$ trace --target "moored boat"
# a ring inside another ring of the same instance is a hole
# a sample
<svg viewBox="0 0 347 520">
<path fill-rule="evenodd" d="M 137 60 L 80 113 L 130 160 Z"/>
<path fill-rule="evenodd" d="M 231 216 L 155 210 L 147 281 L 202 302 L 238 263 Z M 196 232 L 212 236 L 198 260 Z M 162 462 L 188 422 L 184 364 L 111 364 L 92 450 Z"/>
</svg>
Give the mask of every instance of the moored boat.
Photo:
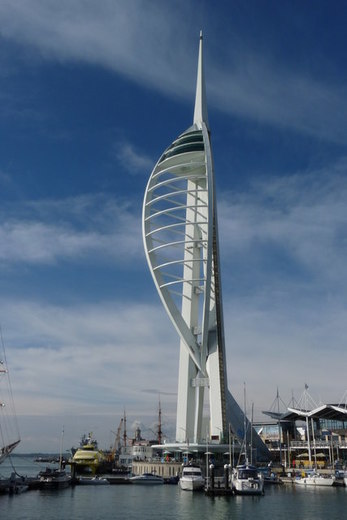
<svg viewBox="0 0 347 520">
<path fill-rule="evenodd" d="M 79 484 L 82 485 L 109 485 L 110 483 L 107 479 L 102 477 L 96 476 L 95 476 L 91 478 L 87 477 L 80 477 L 78 481 Z"/>
<path fill-rule="evenodd" d="M 314 472 L 306 474 L 295 479 L 295 484 L 305 486 L 333 486 L 336 478 L 332 475 L 323 475 L 314 471 Z"/>
<path fill-rule="evenodd" d="M 16 494 L 20 494 L 28 490 L 29 486 L 25 477 L 20 477 L 13 471 L 9 478 L 0 478 L 0 494 L 7 494 L 7 493 L 11 495 Z"/>
<path fill-rule="evenodd" d="M 16 485 L 13 492 L 15 493 L 13 494 L 20 494 L 29 490 L 29 486 L 26 484 L 16 484 Z"/>
<path fill-rule="evenodd" d="M 71 483 L 71 475 L 67 474 L 65 470 L 61 469 L 57 469 L 45 468 L 47 469 L 39 473 L 39 487 L 45 489 L 60 489 L 67 488 Z"/>
<path fill-rule="evenodd" d="M 149 485 L 153 484 L 155 485 L 160 484 L 164 484 L 164 479 L 161 477 L 157 475 L 150 473 L 144 473 L 141 475 L 134 476 L 129 479 L 133 485 L 134 484 Z"/>
<path fill-rule="evenodd" d="M 271 471 L 271 466 L 266 466 L 268 467 L 263 467 L 257 468 L 259 475 L 263 475 L 262 476 L 264 480 L 264 484 L 265 486 L 270 485 L 283 485 L 283 480 L 279 477 L 277 473 Z"/>
<path fill-rule="evenodd" d="M 102 466 L 107 463 L 104 453 L 98 449 L 97 441 L 93 437 L 91 432 L 88 436 L 83 436 L 80 443 L 80 447 L 75 450 L 72 457 L 71 461 L 76 467 L 77 473 L 90 473 L 94 475 L 96 472 L 100 472 Z"/>
<path fill-rule="evenodd" d="M 205 482 L 200 466 L 192 464 L 193 465 L 187 465 L 183 467 L 182 474 L 179 480 L 179 484 L 181 489 L 191 491 L 201 490 L 204 488 Z"/>
<path fill-rule="evenodd" d="M 257 469 L 255 466 L 247 464 L 236 466 L 233 471 L 231 476 L 232 488 L 235 494 L 244 495 L 264 495 L 264 481 L 263 476 L 259 474 Z"/>
</svg>

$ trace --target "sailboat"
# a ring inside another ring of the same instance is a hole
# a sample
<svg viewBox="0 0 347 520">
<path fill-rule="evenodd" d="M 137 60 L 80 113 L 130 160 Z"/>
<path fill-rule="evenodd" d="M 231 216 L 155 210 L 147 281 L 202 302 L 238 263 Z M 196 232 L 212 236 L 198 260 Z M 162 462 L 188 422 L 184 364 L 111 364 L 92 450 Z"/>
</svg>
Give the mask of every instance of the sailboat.
<svg viewBox="0 0 347 520">
<path fill-rule="evenodd" d="M 54 469 L 50 468 L 46 468 L 46 470 L 40 472 L 38 476 L 39 480 L 39 487 L 45 489 L 63 489 L 68 487 L 72 483 L 71 475 L 66 473 L 65 469 L 63 469 L 62 457 L 63 449 L 64 427 L 63 427 L 61 436 L 61 440 L 59 462 L 59 467 Z"/>
<path fill-rule="evenodd" d="M 20 438 L 17 420 L 15 410 L 10 378 L 8 369 L 2 332 L 0 327 L 0 338 L 1 342 L 0 349 L 0 464 L 7 458 L 20 442 Z"/>
<path fill-rule="evenodd" d="M 244 383 L 244 435 L 243 444 L 245 461 L 244 464 L 238 464 L 233 470 L 231 476 L 232 489 L 235 494 L 242 495 L 264 495 L 264 481 L 263 477 L 252 463 L 252 440 L 253 418 L 253 406 L 252 409 L 251 436 L 251 441 L 250 445 L 251 451 L 250 453 L 251 457 L 251 461 L 248 460 L 247 447 L 247 428 L 248 424 L 246 418 L 246 387 Z M 242 454 L 240 451 L 239 462 Z"/>
</svg>

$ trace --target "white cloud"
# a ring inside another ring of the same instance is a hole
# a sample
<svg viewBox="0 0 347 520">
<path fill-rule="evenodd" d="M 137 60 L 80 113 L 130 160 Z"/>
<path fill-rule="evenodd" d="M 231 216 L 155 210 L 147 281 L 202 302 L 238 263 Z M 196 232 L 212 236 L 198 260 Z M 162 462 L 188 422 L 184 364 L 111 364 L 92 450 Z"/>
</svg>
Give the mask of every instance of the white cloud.
<svg viewBox="0 0 347 520">
<path fill-rule="evenodd" d="M 337 400 L 344 389 L 346 318 L 346 162 L 342 161 L 327 171 L 317 171 L 253 182 L 250 192 L 225 194 L 219 207 L 229 382 L 232 391 L 242 404 L 243 380 L 247 382 L 249 398 L 256 400 L 256 409 L 263 409 L 273 400 L 277 385 L 287 402 L 293 389 L 297 397 L 306 382 L 320 388 L 324 400 Z M 91 306 L 60 307 L 49 294 L 46 302 L 1 300 L 1 318 L 8 340 L 8 356 L 13 368 L 13 381 L 20 414 L 65 416 L 84 429 L 82 417 L 120 415 L 125 404 L 131 413 L 145 414 L 156 406 L 156 398 L 147 389 L 176 393 L 177 378 L 178 339 L 161 306 L 150 307 L 137 304 L 135 292 L 133 303 L 118 302 Z M 0 29 L 3 37 L 22 45 L 30 59 L 73 61 L 97 64 L 170 95 L 192 97 L 197 54 L 197 38 L 191 34 L 190 17 L 192 4 L 182 1 L 179 6 L 166 2 L 145 2 L 130 0 L 126 2 L 3 0 L 0 4 Z M 81 263 L 88 260 L 109 261 L 128 266 L 128 260 L 143 256 L 139 211 L 126 202 L 99 196 L 55 200 L 28 201 L 21 207 L 1 207 L 0 260 L 2 266 L 50 264 L 66 260 Z M 292 129 L 339 143 L 346 143 L 347 107 L 343 85 L 329 84 L 323 79 L 311 78 L 309 73 L 284 67 L 248 48 L 231 49 L 220 39 L 218 60 L 205 42 L 209 106 L 213 103 L 225 112 Z M 150 171 L 153 164 L 128 142 L 117 148 L 118 159 L 135 171 Z M 326 385 L 326 362 L 333 358 L 334 376 Z M 168 395 L 170 411 L 174 410 L 175 398 Z M 9 179 L 0 172 L 0 183 Z"/>
<path fill-rule="evenodd" d="M 288 177 L 254 181 L 251 190 L 240 193 L 224 194 L 219 209 L 221 242 L 223 291 L 229 385 L 238 400 L 242 404 L 243 381 L 247 383 L 248 398 L 255 401 L 256 417 L 272 403 L 278 385 L 283 400 L 289 402 L 292 392 L 299 398 L 304 384 L 308 383 L 316 400 L 338 401 L 344 391 L 345 343 L 347 332 L 346 308 L 347 278 L 345 258 L 346 191 L 345 161 L 341 161 L 325 171 L 306 172 Z M 57 417 L 103 413 L 105 418 L 116 409 L 119 415 L 124 406 L 139 419 L 155 405 L 155 396 L 146 389 L 168 393 L 163 404 L 174 417 L 178 362 L 178 337 L 160 305 L 138 305 L 135 294 L 132 301 L 96 305 L 61 306 L 48 299 L 44 304 L 37 301 L 19 301 L 9 298 L 0 302 L 8 355 L 14 372 L 13 379 L 20 414 L 43 415 L 53 411 Z M 93 231 L 106 228 L 108 234 L 114 223 L 133 222 L 132 212 L 125 206 L 114 204 L 106 198 L 82 197 L 73 200 L 31 202 L 23 211 L 23 218 L 34 212 L 45 229 L 48 212 L 54 220 L 59 215 L 77 235 L 80 223 L 89 215 L 89 226 Z M 326 385 L 326 358 L 339 360 L 334 364 L 334 377 Z M 106 244 L 100 239 L 94 249 L 109 255 Z M 42 248 L 51 247 L 51 241 L 43 233 Z M 140 236 L 135 238 L 136 247 L 141 248 Z M 148 299 L 155 298 L 155 288 Z M 52 258 L 58 255 L 53 247 Z M 25 251 L 25 241 L 19 242 Z M 84 424 L 80 417 L 78 425 Z"/>
<path fill-rule="evenodd" d="M 241 55 L 237 55 L 231 51 L 229 59 L 232 66 L 223 70 L 214 68 L 208 72 L 213 79 L 208 85 L 209 99 L 225 112 L 272 125 L 297 131 L 325 140 L 342 144 L 346 144 L 346 126 L 347 104 L 344 98 L 344 86 L 340 84 L 330 84 L 323 78 L 311 78 L 309 72 L 291 69 L 285 64 L 275 63 L 254 51 L 245 50 Z"/>
<path fill-rule="evenodd" d="M 127 305 L 119 302 L 72 306 L 61 306 L 30 301 L 15 302 L 7 300 L 5 309 L 4 301 L 0 302 L 7 325 L 4 335 L 6 340 L 9 361 L 17 379 L 17 390 L 25 394 L 32 391 L 39 395 L 42 388 L 50 387 L 46 395 L 68 398 L 67 406 L 82 405 L 95 413 L 100 405 L 100 396 L 103 396 L 104 406 L 108 407 L 110 402 L 128 400 L 133 395 L 153 385 L 159 390 L 165 391 L 169 389 L 170 372 L 165 374 L 160 368 L 165 362 L 170 366 L 178 357 L 176 348 L 172 348 L 175 333 L 170 331 L 169 320 L 157 320 L 158 314 L 164 316 L 164 311 L 158 306 L 131 303 Z M 70 386 L 76 387 L 73 395 L 69 396 Z M 59 377 L 60 373 L 64 375 L 64 385 Z M 132 382 L 130 386 L 126 384 L 127 380 Z M 173 379 L 177 379 L 175 369 Z M 19 325 L 17 316 L 21 316 Z M 163 337 L 167 341 L 163 345 Z"/>
<path fill-rule="evenodd" d="M 274 269 L 283 267 L 297 270 L 296 276 L 300 279 L 300 269 L 306 277 L 311 277 L 316 285 L 327 285 L 336 282 L 339 286 L 346 275 L 345 257 L 347 245 L 346 225 L 347 217 L 345 202 L 347 194 L 347 183 L 346 178 L 347 162 L 341 159 L 338 163 L 323 171 L 302 172 L 288 177 L 268 177 L 261 181 L 253 179 L 249 191 L 242 193 L 229 193 L 220 204 L 221 228 L 224 254 L 229 255 L 235 259 L 247 255 L 249 259 L 247 265 L 251 265 L 264 275 L 264 267 L 269 266 L 271 262 Z M 281 267 L 281 254 L 284 263 Z"/>
<path fill-rule="evenodd" d="M 172 66 L 172 59 L 184 58 L 183 42 L 179 43 L 184 35 L 181 29 L 181 16 L 191 14 L 190 7 L 184 2 L 179 2 L 179 10 L 177 5 L 164 4 L 160 6 L 155 2 L 145 2 L 141 0 L 129 0 L 125 2 L 101 1 L 97 5 L 92 0 L 86 1 L 77 0 L 72 3 L 67 0 L 62 0 L 59 4 L 37 0 L 32 0 L 26 3 L 15 1 L 2 2 L 0 6 L 1 32 L 4 37 L 30 45 L 37 50 L 43 58 L 63 60 L 75 60 L 98 64 L 122 73 L 137 81 L 155 84 L 161 76 L 161 89 L 165 84 L 168 89 L 171 82 L 177 83 Z M 177 43 L 172 47 L 173 39 Z"/>
<path fill-rule="evenodd" d="M 166 416 L 173 416 L 176 405 L 177 374 L 178 366 L 178 342 L 169 322 L 160 306 L 128 304 L 118 302 L 96 305 L 60 306 L 32 301 L 0 301 L 2 320 L 7 325 L 3 331 L 19 423 L 22 417 L 31 416 L 29 423 L 42 421 L 45 416 L 55 416 L 55 422 L 65 420 L 66 431 L 70 430 L 69 443 L 76 443 L 76 435 L 81 436 L 83 429 L 76 433 L 76 424 L 81 426 L 85 421 L 84 417 L 103 417 L 106 424 L 119 419 L 125 407 L 129 415 L 148 424 L 148 416 L 155 417 L 160 391 Z M 109 430 L 99 426 L 100 436 L 108 435 Z M 21 431 L 24 451 L 26 441 L 26 431 Z M 152 388 L 155 393 L 147 392 L 146 388 Z"/>
<path fill-rule="evenodd" d="M 342 161 L 325 170 L 302 173 L 284 178 L 270 178 L 252 183 L 252 189 L 239 194 L 233 193 L 223 196 L 223 203 L 219 205 L 221 243 L 223 292 L 225 307 L 229 381 L 231 389 L 242 403 L 243 380 L 247 382 L 249 399 L 256 400 L 257 419 L 261 410 L 271 405 L 278 386 L 285 402 L 289 402 L 293 391 L 297 400 L 303 390 L 305 382 L 309 384 L 317 401 L 338 402 L 346 388 L 343 371 L 346 361 L 345 339 L 347 334 L 346 305 L 347 291 L 346 234 L 347 212 L 345 202 L 347 194 L 346 161 Z M 327 360 L 332 360 L 333 378 L 326 379 Z"/>
<path fill-rule="evenodd" d="M 125 202 L 119 202 L 100 195 L 94 196 L 83 196 L 61 200 L 51 200 L 29 201 L 20 207 L 2 208 L 2 222 L 0 226 L 0 262 L 6 263 L 17 262 L 32 264 L 49 264 L 65 259 L 72 261 L 81 261 L 97 255 L 101 259 L 121 263 L 128 261 L 129 257 L 136 258 L 142 251 L 140 218 L 134 214 L 133 208 Z"/>
<path fill-rule="evenodd" d="M 153 159 L 142 153 L 136 150 L 132 144 L 127 142 L 121 142 L 116 145 L 115 150 L 115 154 L 116 158 L 120 161 L 122 165 L 125 170 L 132 174 L 144 174 L 148 176 L 148 172 L 150 172 L 153 168 L 155 163 L 154 163 Z"/>
<path fill-rule="evenodd" d="M 6 186 L 5 187 L 11 183 L 11 179 L 9 175 L 3 171 L 1 169 L 0 172 L 0 185 Z"/>
<path fill-rule="evenodd" d="M 0 5 L 0 29 L 3 37 L 32 49 L 44 59 L 67 61 L 81 61 L 100 65 L 160 91 L 175 96 L 192 96 L 196 68 L 197 36 L 192 35 L 191 22 L 195 18 L 194 3 L 145 2 L 141 0 L 129 0 L 125 2 L 111 2 L 75 1 L 45 2 L 34 0 L 25 2 L 4 0 Z M 276 52 L 265 54 L 251 47 L 235 26 L 233 38 L 244 42 L 237 45 L 222 40 L 218 33 L 218 43 L 209 47 L 219 54 L 212 55 L 207 42 L 206 49 L 207 88 L 210 105 L 214 104 L 225 112 L 276 126 L 285 127 L 330 141 L 345 144 L 346 138 L 347 105 L 344 93 L 346 85 L 327 83 L 322 65 L 321 77 L 311 76 L 309 71 L 291 68 L 288 63 L 280 64 L 274 58 Z M 207 37 L 214 41 L 213 22 Z M 221 17 L 226 14 L 222 9 L 215 17 Z"/>
</svg>

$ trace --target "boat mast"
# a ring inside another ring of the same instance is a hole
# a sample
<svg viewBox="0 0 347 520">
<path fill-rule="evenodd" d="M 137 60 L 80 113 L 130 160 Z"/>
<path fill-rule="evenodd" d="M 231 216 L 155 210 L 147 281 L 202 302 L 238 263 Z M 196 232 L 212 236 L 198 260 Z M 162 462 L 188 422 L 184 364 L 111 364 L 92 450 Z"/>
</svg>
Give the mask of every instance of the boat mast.
<svg viewBox="0 0 347 520">
<path fill-rule="evenodd" d="M 63 424 L 61 436 L 60 448 L 59 465 L 59 470 L 63 469 L 62 468 L 62 458 L 63 448 L 64 430 L 64 426 Z"/>
<path fill-rule="evenodd" d="M 126 413 L 124 408 L 124 412 L 123 429 L 123 440 L 124 448 L 126 448 L 127 444 L 127 440 L 126 423 Z"/>
<path fill-rule="evenodd" d="M 7 361 L 1 326 L 0 327 L 0 399 L 0 463 L 4 461 L 20 442 L 20 437 L 11 384 L 10 375 L 7 366 Z"/>
<path fill-rule="evenodd" d="M 312 435 L 314 451 L 315 467 L 316 471 L 317 469 L 317 458 L 316 447 L 316 443 L 314 431 L 314 426 L 313 419 L 311 416 L 311 421 Z"/>
<path fill-rule="evenodd" d="M 158 430 L 157 434 L 158 442 L 159 445 L 162 444 L 162 431 L 161 410 L 161 406 L 160 397 L 159 399 L 159 404 L 158 421 Z"/>
<path fill-rule="evenodd" d="M 254 404 L 252 401 L 252 405 L 251 422 L 251 432 L 250 449 L 250 460 L 251 466 L 253 463 L 253 420 L 254 408 Z"/>
<path fill-rule="evenodd" d="M 247 427 L 246 408 L 246 384 L 244 381 L 244 443 L 245 459 L 245 463 L 247 466 L 248 462 L 247 445 Z"/>
<path fill-rule="evenodd" d="M 280 463 L 282 466 L 282 435 L 280 417 L 280 401 L 279 390 L 277 386 L 277 397 L 276 395 L 277 403 L 277 407 L 278 421 L 278 425 L 279 445 L 279 453 Z"/>
</svg>

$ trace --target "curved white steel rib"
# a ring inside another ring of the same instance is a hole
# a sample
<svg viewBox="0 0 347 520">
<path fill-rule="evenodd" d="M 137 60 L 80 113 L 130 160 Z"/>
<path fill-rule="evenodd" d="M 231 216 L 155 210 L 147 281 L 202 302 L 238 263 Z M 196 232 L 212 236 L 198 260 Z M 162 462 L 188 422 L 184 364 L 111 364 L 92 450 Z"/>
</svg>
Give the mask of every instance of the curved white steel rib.
<svg viewBox="0 0 347 520">
<path fill-rule="evenodd" d="M 163 303 L 197 368 L 204 372 L 205 360 L 201 358 L 201 349 L 197 328 L 203 328 L 198 310 L 202 307 L 200 301 L 206 293 L 205 287 L 208 269 L 208 245 L 211 240 L 210 236 L 208 191 L 209 183 L 206 165 L 206 156 L 203 132 L 195 124 L 172 143 L 160 158 L 152 173 L 146 190 L 143 214 L 143 234 L 147 258 L 155 284 Z M 195 316 L 189 319 L 181 314 L 183 297 L 195 306 Z"/>
</svg>

